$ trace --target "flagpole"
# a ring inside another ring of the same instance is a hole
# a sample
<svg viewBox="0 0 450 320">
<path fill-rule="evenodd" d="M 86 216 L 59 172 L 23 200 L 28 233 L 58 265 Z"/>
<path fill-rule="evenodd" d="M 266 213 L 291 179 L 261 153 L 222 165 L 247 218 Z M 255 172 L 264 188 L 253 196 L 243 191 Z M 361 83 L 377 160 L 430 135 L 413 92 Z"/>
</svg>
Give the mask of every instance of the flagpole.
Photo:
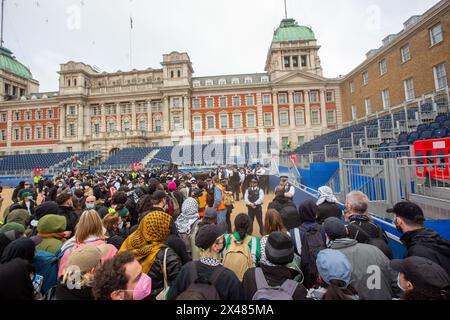
<svg viewBox="0 0 450 320">
<path fill-rule="evenodd" d="M 129 36 L 130 40 L 130 72 L 133 68 L 132 67 L 132 35 L 133 23 L 132 16 L 130 16 L 130 38 Z"/>
<path fill-rule="evenodd" d="M 0 47 L 3 47 L 4 39 L 3 41 L 4 25 L 4 4 L 5 0 L 2 0 L 1 7 L 1 28 L 0 43 Z"/>
<path fill-rule="evenodd" d="M 285 17 L 287 20 L 288 15 L 287 17 L 287 7 L 286 0 L 284 0 L 285 10 Z"/>
</svg>

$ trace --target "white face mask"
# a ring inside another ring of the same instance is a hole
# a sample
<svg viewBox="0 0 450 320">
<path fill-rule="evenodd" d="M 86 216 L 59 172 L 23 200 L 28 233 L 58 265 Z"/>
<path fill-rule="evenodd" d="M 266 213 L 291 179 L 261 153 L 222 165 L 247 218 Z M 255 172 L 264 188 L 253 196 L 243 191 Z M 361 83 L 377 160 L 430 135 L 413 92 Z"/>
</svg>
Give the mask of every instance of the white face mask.
<svg viewBox="0 0 450 320">
<path fill-rule="evenodd" d="M 118 224 L 118 228 L 121 229 L 123 228 L 124 222 L 123 221 Z"/>
</svg>

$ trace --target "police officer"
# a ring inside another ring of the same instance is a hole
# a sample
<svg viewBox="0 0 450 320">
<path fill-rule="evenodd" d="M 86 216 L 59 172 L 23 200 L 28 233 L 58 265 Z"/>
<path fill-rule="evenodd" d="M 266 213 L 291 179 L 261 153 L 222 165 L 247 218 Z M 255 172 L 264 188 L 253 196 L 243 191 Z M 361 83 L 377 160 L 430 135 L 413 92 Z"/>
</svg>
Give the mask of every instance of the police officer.
<svg viewBox="0 0 450 320">
<path fill-rule="evenodd" d="M 264 198 L 264 191 L 258 186 L 258 182 L 256 178 L 253 178 L 250 182 L 250 186 L 246 191 L 244 197 L 245 203 L 248 208 L 248 214 L 250 218 L 251 222 L 251 228 L 249 232 L 251 235 L 253 232 L 253 224 L 255 215 L 259 226 L 261 236 L 263 232 L 262 206 Z"/>
<path fill-rule="evenodd" d="M 280 179 L 280 183 L 279 185 L 284 187 L 285 188 L 285 192 L 284 196 L 289 199 L 293 200 L 295 193 L 295 189 L 293 185 L 288 182 L 288 176 L 281 176 Z"/>
</svg>

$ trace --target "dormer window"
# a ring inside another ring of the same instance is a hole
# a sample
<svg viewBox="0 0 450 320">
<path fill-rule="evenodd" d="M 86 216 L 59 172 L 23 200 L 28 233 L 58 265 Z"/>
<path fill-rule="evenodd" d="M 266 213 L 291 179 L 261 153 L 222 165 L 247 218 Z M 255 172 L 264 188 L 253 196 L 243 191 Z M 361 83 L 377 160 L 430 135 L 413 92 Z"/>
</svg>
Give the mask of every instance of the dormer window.
<svg viewBox="0 0 450 320">
<path fill-rule="evenodd" d="M 226 85 L 227 83 L 226 79 L 220 79 L 219 81 L 219 85 Z"/>
<path fill-rule="evenodd" d="M 262 83 L 266 83 L 269 82 L 269 77 L 267 76 L 263 76 L 262 78 L 261 76 L 261 81 Z"/>
<path fill-rule="evenodd" d="M 213 80 L 206 80 L 205 85 L 208 86 L 213 86 Z"/>
<path fill-rule="evenodd" d="M 250 77 L 246 77 L 245 80 L 246 85 L 247 84 L 251 84 L 252 82 L 252 78 Z"/>
<path fill-rule="evenodd" d="M 232 80 L 232 84 L 235 85 L 239 84 L 239 79 L 237 78 L 233 78 Z"/>
<path fill-rule="evenodd" d="M 193 82 L 193 87 L 200 87 L 200 81 L 197 80 Z"/>
</svg>

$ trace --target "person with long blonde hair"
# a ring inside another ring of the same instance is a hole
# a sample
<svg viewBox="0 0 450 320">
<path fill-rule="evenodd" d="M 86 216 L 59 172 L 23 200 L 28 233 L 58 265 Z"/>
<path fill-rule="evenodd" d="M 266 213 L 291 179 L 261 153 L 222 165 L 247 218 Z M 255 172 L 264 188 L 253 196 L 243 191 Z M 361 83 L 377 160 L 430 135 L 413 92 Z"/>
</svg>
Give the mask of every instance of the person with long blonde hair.
<svg viewBox="0 0 450 320">
<path fill-rule="evenodd" d="M 60 250 L 65 253 L 61 259 L 58 274 L 58 278 L 62 276 L 69 256 L 72 251 L 83 246 L 88 245 L 96 247 L 103 245 L 107 245 L 108 249 L 108 253 L 102 258 L 102 263 L 111 258 L 117 253 L 117 249 L 113 245 L 107 244 L 106 240 L 107 238 L 105 229 L 98 213 L 94 210 L 87 210 L 82 213 L 75 229 L 75 235 L 64 244 Z"/>
</svg>

